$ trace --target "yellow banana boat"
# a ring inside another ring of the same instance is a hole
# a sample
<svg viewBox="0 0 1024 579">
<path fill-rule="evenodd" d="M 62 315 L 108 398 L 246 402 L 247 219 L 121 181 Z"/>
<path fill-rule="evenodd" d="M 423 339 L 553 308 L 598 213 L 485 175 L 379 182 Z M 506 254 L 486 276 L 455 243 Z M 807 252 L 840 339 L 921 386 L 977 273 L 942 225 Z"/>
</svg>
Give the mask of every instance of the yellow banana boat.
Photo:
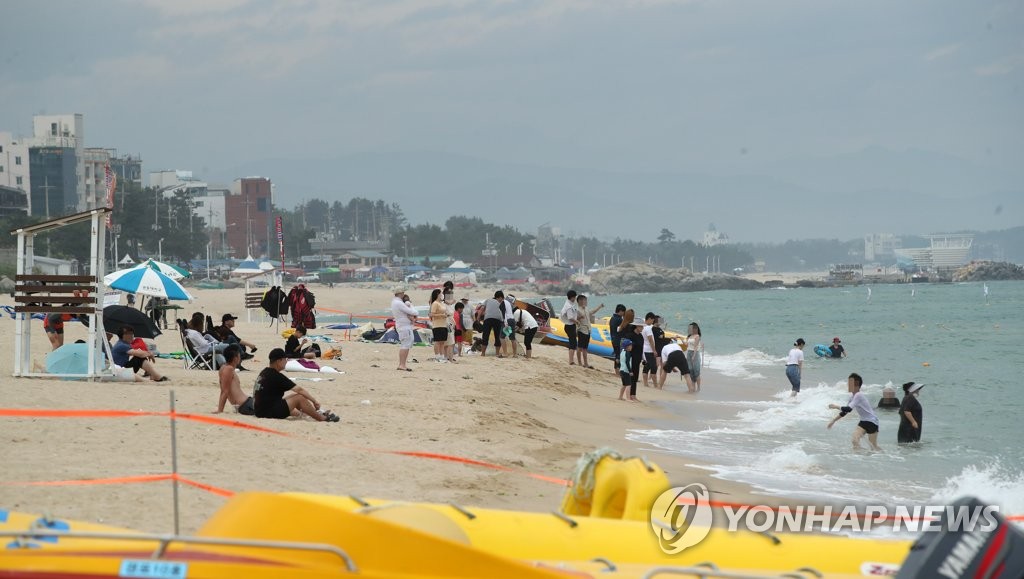
<svg viewBox="0 0 1024 579">
<path fill-rule="evenodd" d="M 141 577 L 147 578 L 282 577 L 309 578 L 332 577 L 643 577 L 660 570 L 701 572 L 708 576 L 771 576 L 808 567 L 829 577 L 860 576 L 868 566 L 891 571 L 908 555 L 909 541 L 866 540 L 824 535 L 771 535 L 711 528 L 703 541 L 676 554 L 666 553 L 659 540 L 659 530 L 673 530 L 657 514 L 650 523 L 652 504 L 670 485 L 661 468 L 640 459 L 624 459 L 607 452 L 590 455 L 581 465 L 558 513 L 533 513 L 442 504 L 412 503 L 299 493 L 241 493 L 211 517 L 193 537 L 145 535 L 122 529 L 82 523 L 42 524 L 36 516 L 9 512 L 0 528 L 7 548 L 0 550 L 0 577 L 54 578 Z"/>
</svg>

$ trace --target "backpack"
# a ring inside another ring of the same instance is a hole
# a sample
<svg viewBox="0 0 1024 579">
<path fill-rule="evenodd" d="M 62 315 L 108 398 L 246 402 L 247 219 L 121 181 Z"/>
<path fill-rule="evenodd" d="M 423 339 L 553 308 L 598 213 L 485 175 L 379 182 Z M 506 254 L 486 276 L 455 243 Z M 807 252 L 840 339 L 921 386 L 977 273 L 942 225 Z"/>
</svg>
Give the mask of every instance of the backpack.
<svg viewBox="0 0 1024 579">
<path fill-rule="evenodd" d="M 289 309 L 286 297 L 282 289 L 278 286 L 272 286 L 264 295 L 260 304 L 261 308 L 268 313 L 271 318 L 276 318 L 280 315 L 287 314 Z"/>
<path fill-rule="evenodd" d="M 287 302 L 292 318 L 292 328 L 302 325 L 306 328 L 316 328 L 315 313 L 312 306 L 315 304 L 315 299 L 312 294 L 303 284 L 299 284 L 291 289 L 287 298 Z"/>
</svg>

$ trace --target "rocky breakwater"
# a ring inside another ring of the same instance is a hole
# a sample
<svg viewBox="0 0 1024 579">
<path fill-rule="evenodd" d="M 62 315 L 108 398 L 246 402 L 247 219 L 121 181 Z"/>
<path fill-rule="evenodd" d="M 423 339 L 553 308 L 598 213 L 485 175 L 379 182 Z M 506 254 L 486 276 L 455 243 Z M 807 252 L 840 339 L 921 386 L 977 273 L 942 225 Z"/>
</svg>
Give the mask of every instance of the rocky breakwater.
<svg viewBox="0 0 1024 579">
<path fill-rule="evenodd" d="M 640 262 L 626 262 L 599 270 L 590 276 L 590 288 L 609 293 L 653 293 L 707 291 L 723 289 L 760 289 L 765 286 L 757 281 L 726 274 L 694 275 L 688 269 L 663 267 Z"/>
<path fill-rule="evenodd" d="M 955 271 L 952 278 L 953 282 L 986 281 L 1009 280 L 1024 280 L 1024 267 L 1008 262 L 972 262 Z"/>
</svg>

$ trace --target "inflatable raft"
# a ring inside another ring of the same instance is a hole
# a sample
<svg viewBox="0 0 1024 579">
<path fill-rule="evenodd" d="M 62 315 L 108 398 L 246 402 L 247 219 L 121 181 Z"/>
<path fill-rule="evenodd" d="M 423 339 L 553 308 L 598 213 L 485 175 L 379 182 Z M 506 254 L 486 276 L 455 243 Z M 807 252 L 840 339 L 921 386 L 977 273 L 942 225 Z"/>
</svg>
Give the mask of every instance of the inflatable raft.
<svg viewBox="0 0 1024 579">
<path fill-rule="evenodd" d="M 911 542 L 806 534 L 770 534 L 709 528 L 697 517 L 675 529 L 680 522 L 652 508 L 669 484 L 661 468 L 640 459 L 626 459 L 605 454 L 583 463 L 558 512 L 541 513 L 315 494 L 247 492 L 235 496 L 192 536 L 153 535 L 71 521 L 54 521 L 31 515 L 1 511 L 0 577 L 156 577 L 160 578 L 271 577 L 317 578 L 336 577 L 473 577 L 516 578 L 641 577 L 653 575 L 743 577 L 772 576 L 860 576 L 866 565 L 893 573 L 907 555 Z M 693 532 L 707 536 L 697 544 L 672 555 L 660 546 L 667 536 Z"/>
<path fill-rule="evenodd" d="M 592 324 L 590 341 L 588 345 L 588 353 L 607 358 L 613 358 L 614 352 L 610 334 L 608 327 L 609 317 L 599 319 Z M 563 323 L 557 317 L 553 317 L 549 320 L 550 330 L 542 338 L 541 343 L 567 346 L 568 342 Z M 671 339 L 682 345 L 685 351 L 686 346 L 685 335 L 670 331 L 665 331 L 665 337 Z"/>
</svg>

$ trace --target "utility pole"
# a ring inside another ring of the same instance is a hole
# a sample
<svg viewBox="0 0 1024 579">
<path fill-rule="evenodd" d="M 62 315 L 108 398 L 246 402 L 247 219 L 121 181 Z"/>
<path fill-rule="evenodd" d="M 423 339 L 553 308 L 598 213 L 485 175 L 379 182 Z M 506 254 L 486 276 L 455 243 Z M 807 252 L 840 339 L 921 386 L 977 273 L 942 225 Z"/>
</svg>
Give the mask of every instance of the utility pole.
<svg viewBox="0 0 1024 579">
<path fill-rule="evenodd" d="M 57 187 L 55 186 L 48 186 L 48 176 L 44 176 L 44 186 L 39 187 L 44 190 L 45 208 L 47 221 L 50 219 L 50 190 Z"/>
</svg>

